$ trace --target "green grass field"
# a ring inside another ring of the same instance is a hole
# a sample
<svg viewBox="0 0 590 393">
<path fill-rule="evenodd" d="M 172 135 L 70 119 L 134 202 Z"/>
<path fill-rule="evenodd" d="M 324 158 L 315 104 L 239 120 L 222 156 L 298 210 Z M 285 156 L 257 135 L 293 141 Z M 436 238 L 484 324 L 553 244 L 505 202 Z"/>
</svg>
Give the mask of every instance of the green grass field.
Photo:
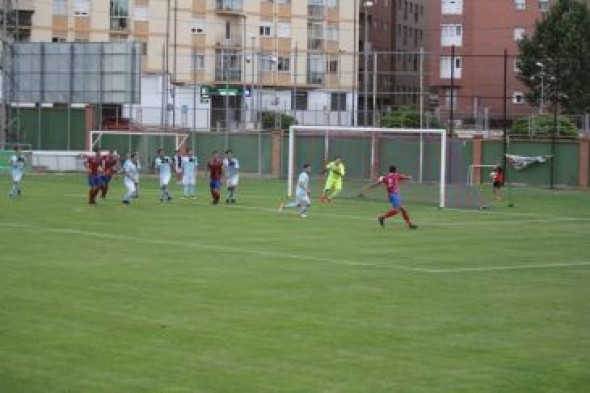
<svg viewBox="0 0 590 393">
<path fill-rule="evenodd" d="M 388 204 L 357 200 L 340 200 L 333 206 L 314 204 L 308 218 L 300 220 L 293 211 L 278 214 L 275 208 L 284 190 L 284 182 L 244 180 L 235 206 L 211 206 L 201 180 L 198 200 L 159 204 L 154 179 L 143 179 L 141 198 L 127 208 L 119 202 L 124 190 L 120 180 L 114 180 L 109 199 L 95 208 L 87 206 L 83 175 L 27 175 L 24 180 L 24 196 L 16 201 L 0 197 L 0 393 L 80 392 L 261 393 L 521 392 L 589 392 L 590 384 L 590 195 L 578 191 L 514 190 L 516 208 L 498 207 L 487 211 L 443 210 L 406 201 L 419 230 L 408 231 L 397 216 L 384 231 L 374 219 Z M 8 177 L 4 174 L 0 182 L 2 193 L 9 192 Z"/>
</svg>

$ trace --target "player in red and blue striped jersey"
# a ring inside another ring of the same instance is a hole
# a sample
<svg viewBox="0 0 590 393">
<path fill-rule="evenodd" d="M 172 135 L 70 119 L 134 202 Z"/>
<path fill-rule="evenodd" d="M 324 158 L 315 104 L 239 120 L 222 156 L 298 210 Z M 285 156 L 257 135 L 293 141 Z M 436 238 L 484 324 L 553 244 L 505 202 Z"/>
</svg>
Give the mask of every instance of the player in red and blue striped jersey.
<svg viewBox="0 0 590 393">
<path fill-rule="evenodd" d="M 86 157 L 85 166 L 87 170 L 87 179 L 89 187 L 90 187 L 88 195 L 89 195 L 89 204 L 96 205 L 96 198 L 98 194 L 101 187 L 102 181 L 101 177 L 103 173 L 103 159 L 100 153 L 100 149 L 96 148 L 94 151 L 95 155 L 88 156 Z"/>
<path fill-rule="evenodd" d="M 391 165 L 388 174 L 380 177 L 378 181 L 369 187 L 373 188 L 379 185 L 384 185 L 387 191 L 389 201 L 392 205 L 392 209 L 378 217 L 378 222 L 383 228 L 385 220 L 396 215 L 400 211 L 401 211 L 403 218 L 407 224 L 409 229 L 417 229 L 416 225 L 412 223 L 407 210 L 402 203 L 402 199 L 399 192 L 399 185 L 404 180 L 412 180 L 411 176 L 398 173 L 396 166 Z"/>
<path fill-rule="evenodd" d="M 223 161 L 219 157 L 217 151 L 213 151 L 212 155 L 207 165 L 207 169 L 209 173 L 210 177 L 210 190 L 212 197 L 212 204 L 216 205 L 219 203 L 220 195 L 220 190 L 222 182 L 223 170 Z"/>
<path fill-rule="evenodd" d="M 101 178 L 101 198 L 106 198 L 109 186 L 111 180 L 113 175 L 117 172 L 119 160 L 117 155 L 111 150 L 103 158 L 103 167 L 104 171 Z"/>
</svg>

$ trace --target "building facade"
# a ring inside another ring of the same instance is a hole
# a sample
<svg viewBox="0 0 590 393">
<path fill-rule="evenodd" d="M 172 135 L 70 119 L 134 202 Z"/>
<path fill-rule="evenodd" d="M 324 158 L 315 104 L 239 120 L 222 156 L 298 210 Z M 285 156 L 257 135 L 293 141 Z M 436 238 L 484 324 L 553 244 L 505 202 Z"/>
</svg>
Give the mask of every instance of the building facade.
<svg viewBox="0 0 590 393">
<path fill-rule="evenodd" d="M 359 47 L 359 112 L 362 120 L 366 99 L 369 110 L 369 122 L 375 122 L 375 115 L 383 114 L 401 105 L 419 105 L 421 89 L 421 64 L 425 57 L 421 52 L 425 44 L 424 26 L 425 28 L 427 0 L 376 0 L 374 1 L 360 1 L 359 6 L 359 24 L 360 28 Z"/>
<path fill-rule="evenodd" d="M 199 128 L 222 127 L 254 127 L 263 111 L 279 111 L 296 116 L 300 124 L 351 124 L 356 106 L 357 77 L 355 40 L 358 35 L 357 1 L 320 0 L 94 0 L 50 0 L 27 3 L 28 26 L 20 26 L 17 40 L 37 42 L 90 42 L 136 41 L 142 44 L 142 103 L 134 108 L 121 108 L 121 113 L 147 124 L 165 123 Z M 201 91 L 206 91 L 206 97 L 202 98 Z M 14 5 L 22 3 L 6 0 Z M 194 101 L 196 90 L 200 96 Z"/>
<path fill-rule="evenodd" d="M 456 126 L 480 128 L 488 128 L 498 124 L 504 116 L 504 78 L 506 68 L 507 117 L 512 120 L 536 110 L 526 103 L 524 97 L 525 87 L 517 78 L 518 70 L 516 66 L 519 39 L 534 32 L 535 24 L 549 9 L 554 0 L 504 0 L 488 1 L 442 0 L 436 5 L 429 9 L 428 22 L 428 50 L 430 54 L 429 65 L 430 105 L 441 113 L 443 119 L 453 118 Z M 507 63 L 505 67 L 504 51 L 507 51 Z"/>
</svg>

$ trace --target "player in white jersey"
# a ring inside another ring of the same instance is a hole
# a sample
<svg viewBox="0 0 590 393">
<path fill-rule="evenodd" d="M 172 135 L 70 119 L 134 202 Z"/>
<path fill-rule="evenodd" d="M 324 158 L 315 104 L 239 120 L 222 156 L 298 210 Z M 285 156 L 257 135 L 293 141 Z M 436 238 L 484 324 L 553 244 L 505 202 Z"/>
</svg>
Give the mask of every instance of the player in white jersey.
<svg viewBox="0 0 590 393">
<path fill-rule="evenodd" d="M 226 199 L 226 203 L 235 203 L 236 201 L 234 197 L 234 194 L 239 181 L 239 161 L 234 157 L 231 148 L 226 151 L 226 156 L 223 161 L 223 166 L 226 177 L 227 186 L 228 194 Z"/>
<path fill-rule="evenodd" d="M 139 181 L 139 166 L 136 153 L 131 153 L 130 157 L 126 160 L 122 168 L 123 174 L 123 179 L 126 190 L 126 193 L 123 199 L 123 203 L 129 206 L 130 199 L 136 195 L 137 189 L 137 185 Z"/>
<path fill-rule="evenodd" d="M 20 146 L 15 145 L 13 149 L 15 153 L 10 157 L 9 162 L 11 169 L 12 184 L 12 188 L 10 193 L 10 197 L 15 198 L 21 195 L 21 183 L 22 177 L 24 173 L 25 167 L 25 157 L 21 153 Z"/>
<path fill-rule="evenodd" d="M 139 198 L 139 178 L 137 182 L 135 182 L 135 191 L 133 195 L 131 196 L 134 198 Z M 131 154 L 135 154 L 136 158 L 136 165 L 138 173 L 138 175 L 141 170 L 142 169 L 141 164 L 138 158 L 138 154 L 139 153 L 135 152 Z"/>
<path fill-rule="evenodd" d="M 159 176 L 159 184 L 161 193 L 160 196 L 160 202 L 167 201 L 171 201 L 172 198 L 169 191 L 169 183 L 171 179 L 172 169 L 173 164 L 171 159 L 165 155 L 165 149 L 158 149 L 158 156 L 155 160 L 155 169 Z"/>
<path fill-rule="evenodd" d="M 279 211 L 282 212 L 285 208 L 289 208 L 298 207 L 300 217 L 303 218 L 307 217 L 307 212 L 311 205 L 310 194 L 310 184 L 309 186 L 311 168 L 310 164 L 304 164 L 303 169 L 298 178 L 297 186 L 295 196 L 295 201 L 290 202 L 286 204 L 281 204 L 279 207 Z"/>
<path fill-rule="evenodd" d="M 193 154 L 191 149 L 188 149 L 186 155 L 182 159 L 182 183 L 184 187 L 183 195 L 183 199 L 188 198 L 195 199 L 196 172 L 198 163 L 197 158 Z"/>
</svg>

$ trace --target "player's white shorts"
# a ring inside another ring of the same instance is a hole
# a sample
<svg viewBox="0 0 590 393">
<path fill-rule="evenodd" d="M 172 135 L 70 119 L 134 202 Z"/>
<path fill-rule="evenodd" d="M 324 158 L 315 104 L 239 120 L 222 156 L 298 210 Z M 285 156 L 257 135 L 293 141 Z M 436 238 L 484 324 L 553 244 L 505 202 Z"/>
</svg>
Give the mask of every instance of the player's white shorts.
<svg viewBox="0 0 590 393">
<path fill-rule="evenodd" d="M 195 185 L 196 183 L 196 178 L 194 174 L 192 175 L 185 175 L 187 174 L 183 175 L 182 182 L 183 185 Z"/>
<path fill-rule="evenodd" d="M 169 175 L 165 175 L 167 176 L 160 176 L 160 186 L 168 186 L 169 183 L 171 179 L 171 176 Z"/>
<path fill-rule="evenodd" d="M 234 175 L 232 176 L 227 178 L 227 186 L 230 187 L 235 187 L 238 185 L 239 179 L 239 175 Z"/>
<path fill-rule="evenodd" d="M 306 192 L 299 192 L 299 190 L 296 194 L 296 203 L 299 205 L 304 204 L 310 207 L 311 203 L 309 196 Z"/>
<path fill-rule="evenodd" d="M 16 171 L 12 171 L 12 178 L 13 182 L 20 182 L 22 178 L 24 172 L 19 170 L 14 170 Z"/>
<path fill-rule="evenodd" d="M 124 182 L 127 192 L 132 194 L 136 192 L 136 183 L 130 179 L 126 177 L 125 176 Z"/>
</svg>

